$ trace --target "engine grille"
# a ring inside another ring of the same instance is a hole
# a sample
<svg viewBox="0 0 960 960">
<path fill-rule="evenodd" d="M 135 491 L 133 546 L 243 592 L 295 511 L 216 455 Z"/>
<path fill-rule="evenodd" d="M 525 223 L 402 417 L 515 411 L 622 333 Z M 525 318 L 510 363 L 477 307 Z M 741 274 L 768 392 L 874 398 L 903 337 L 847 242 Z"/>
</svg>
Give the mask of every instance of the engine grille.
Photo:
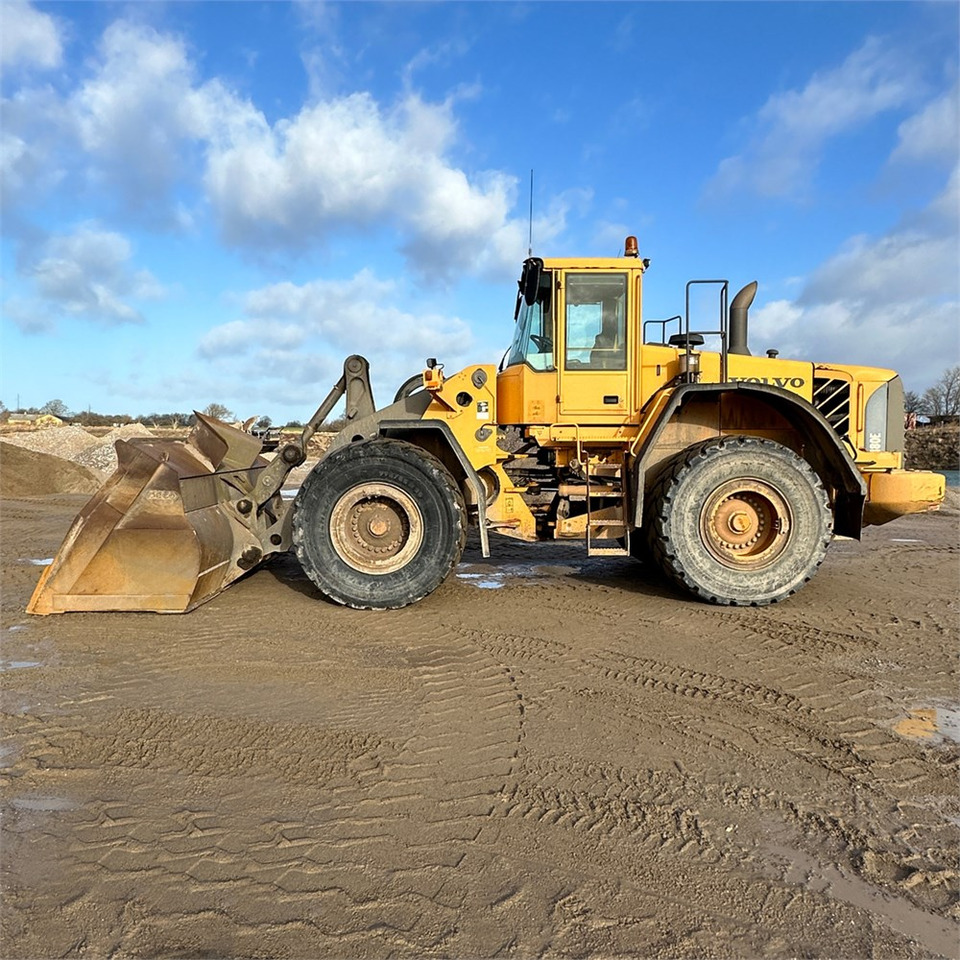
<svg viewBox="0 0 960 960">
<path fill-rule="evenodd" d="M 814 378 L 813 385 L 813 404 L 841 437 L 847 437 L 850 427 L 850 383 L 844 380 L 825 378 Z"/>
</svg>

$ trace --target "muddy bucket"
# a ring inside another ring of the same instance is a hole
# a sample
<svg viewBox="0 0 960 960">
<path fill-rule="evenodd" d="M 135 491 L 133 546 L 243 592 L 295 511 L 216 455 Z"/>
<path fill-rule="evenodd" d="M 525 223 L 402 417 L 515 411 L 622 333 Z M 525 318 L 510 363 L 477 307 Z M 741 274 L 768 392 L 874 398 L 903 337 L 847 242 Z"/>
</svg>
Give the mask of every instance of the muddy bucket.
<svg viewBox="0 0 960 960">
<path fill-rule="evenodd" d="M 262 556 L 260 546 L 234 505 L 250 489 L 266 462 L 259 457 L 260 443 L 255 438 L 211 418 L 201 417 L 188 441 L 144 440 L 117 441 L 118 469 L 78 514 L 53 562 L 45 569 L 26 610 L 33 614 L 48 614 L 72 611 L 130 611 L 185 612 L 208 600 L 250 569 Z"/>
</svg>

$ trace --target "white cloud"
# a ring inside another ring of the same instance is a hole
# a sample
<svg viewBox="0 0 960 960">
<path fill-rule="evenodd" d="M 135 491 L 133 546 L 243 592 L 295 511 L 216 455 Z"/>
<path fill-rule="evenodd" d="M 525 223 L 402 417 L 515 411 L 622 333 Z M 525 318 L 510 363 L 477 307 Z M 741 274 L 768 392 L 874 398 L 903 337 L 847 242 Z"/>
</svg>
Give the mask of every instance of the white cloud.
<svg viewBox="0 0 960 960">
<path fill-rule="evenodd" d="M 0 174 L 2 178 L 4 196 L 10 196 L 18 192 L 31 177 L 31 168 L 35 166 L 27 142 L 7 129 L 2 129 L 0 133 Z"/>
<path fill-rule="evenodd" d="M 23 332 L 29 334 L 44 334 L 52 332 L 55 328 L 54 318 L 44 304 L 29 298 L 15 296 L 10 298 L 3 303 L 3 315 L 10 320 Z"/>
<path fill-rule="evenodd" d="M 931 101 L 921 111 L 905 120 L 898 129 L 899 141 L 891 157 L 891 161 L 941 161 L 956 165 L 960 151 L 960 87 L 956 86 Z"/>
<path fill-rule="evenodd" d="M 834 298 L 850 302 L 909 303 L 924 298 L 956 297 L 958 293 L 957 236 L 932 236 L 909 230 L 901 231 L 876 239 L 860 236 L 848 240 L 843 249 L 816 270 L 809 280 L 801 298 L 802 303 L 817 303 Z"/>
<path fill-rule="evenodd" d="M 434 65 L 449 66 L 453 61 L 462 59 L 468 49 L 468 45 L 461 36 L 453 40 L 445 40 L 433 46 L 420 49 L 403 68 L 402 75 L 404 85 L 408 90 L 412 88 L 413 79 L 416 74 Z"/>
<path fill-rule="evenodd" d="M 0 7 L 0 67 L 26 66 L 50 69 L 60 66 L 63 51 L 61 38 L 56 20 L 48 14 L 39 11 L 23 0 L 4 0 Z"/>
<path fill-rule="evenodd" d="M 816 73 L 804 87 L 772 95 L 754 117 L 746 121 L 747 143 L 742 152 L 722 160 L 706 188 L 707 196 L 718 197 L 741 191 L 749 191 L 764 197 L 798 197 L 806 191 L 817 168 L 822 150 L 828 140 L 864 124 L 878 115 L 908 104 L 919 93 L 919 84 L 908 60 L 872 37 L 836 68 Z"/>
<path fill-rule="evenodd" d="M 0 132 L 0 182 L 5 212 L 25 206 L 61 180 L 64 174 L 61 153 L 64 129 L 69 126 L 70 120 L 58 95 L 50 87 L 20 89 L 14 96 L 2 100 L 3 123 Z"/>
<path fill-rule="evenodd" d="M 143 322 L 143 316 L 133 304 L 137 301 L 156 300 L 163 296 L 164 289 L 149 271 L 133 269 L 130 264 L 132 252 L 128 239 L 116 233 L 102 230 L 93 224 L 83 224 L 70 234 L 54 235 L 46 239 L 39 249 L 25 256 L 19 272 L 31 282 L 37 296 L 29 300 L 15 298 L 7 303 L 6 310 L 11 319 L 27 332 L 39 332 L 52 329 L 55 317 L 65 315 L 109 325 Z"/>
<path fill-rule="evenodd" d="M 339 233 L 382 227 L 395 231 L 397 244 L 419 273 L 437 280 L 461 270 L 503 277 L 512 274 L 525 249 L 523 220 L 510 219 L 516 193 L 516 178 L 499 171 L 468 173 L 449 159 L 460 136 L 453 108 L 458 99 L 476 92 L 460 90 L 443 102 L 431 103 L 408 91 L 392 106 L 381 105 L 370 93 L 360 92 L 311 101 L 293 116 L 270 123 L 255 105 L 215 79 L 201 83 L 183 41 L 141 25 L 118 20 L 104 32 L 95 70 L 71 98 L 81 145 L 95 161 L 94 170 L 122 195 L 127 212 L 167 217 L 168 225 L 177 225 L 168 196 L 194 150 L 209 204 L 228 244 L 261 254 L 308 251 Z M 564 225 L 552 216 L 541 223 L 543 241 Z"/>
<path fill-rule="evenodd" d="M 472 177 L 445 159 L 457 133 L 450 103 L 430 104 L 411 94 L 391 109 L 383 109 L 368 93 L 358 93 L 305 107 L 295 118 L 271 126 L 248 119 L 241 132 L 233 129 L 214 137 L 208 155 L 206 187 L 227 241 L 237 246 L 274 246 L 298 251 L 326 240 L 337 231 L 387 226 L 398 230 L 401 248 L 418 270 L 433 277 L 465 268 L 473 272 L 511 273 L 523 252 L 523 223 L 509 219 L 516 192 L 516 179 L 496 171 Z"/>
<path fill-rule="evenodd" d="M 117 20 L 106 29 L 99 45 L 100 58 L 91 76 L 73 93 L 69 103 L 80 145 L 94 161 L 94 176 L 107 181 L 127 211 L 153 218 L 173 220 L 168 200 L 171 187 L 183 172 L 185 143 L 204 135 L 210 109 L 205 102 L 198 106 L 196 98 L 204 96 L 196 85 L 195 71 L 182 41 L 147 27 Z"/>
<path fill-rule="evenodd" d="M 238 373 L 281 381 L 311 384 L 338 377 L 345 357 L 356 352 L 369 358 L 378 392 L 391 391 L 421 366 L 426 355 L 441 357 L 450 371 L 476 358 L 469 356 L 474 343 L 469 327 L 461 318 L 444 316 L 431 311 L 409 311 L 394 305 L 403 296 L 396 283 L 364 270 L 347 280 L 316 280 L 300 285 L 288 282 L 274 284 L 249 292 L 243 299 L 244 318 L 215 327 L 202 337 L 197 352 L 205 359 L 231 364 Z"/>
<path fill-rule="evenodd" d="M 958 219 L 960 219 L 960 162 L 952 172 L 946 187 L 925 212 L 925 214 L 921 219 L 925 222 L 933 221 L 935 225 L 940 224 L 944 225 L 946 229 L 952 229 L 954 233 L 958 232 Z"/>
<path fill-rule="evenodd" d="M 960 241 L 957 228 L 957 171 L 928 208 L 880 238 L 852 237 L 837 253 L 812 273 L 795 301 L 772 301 L 752 313 L 750 338 L 755 354 L 774 346 L 785 356 L 822 362 L 857 363 L 897 369 L 909 389 L 921 391 L 960 357 Z M 950 202 L 953 197 L 952 215 L 940 215 Z"/>
<path fill-rule="evenodd" d="M 262 350 L 267 343 L 273 348 L 286 350 L 299 348 L 307 337 L 308 333 L 303 327 L 297 324 L 278 322 L 271 319 L 261 320 L 236 320 L 212 328 L 201 340 L 198 350 L 201 356 L 208 358 L 245 354 L 254 350 Z"/>
<path fill-rule="evenodd" d="M 752 314 L 750 340 L 754 354 L 775 346 L 783 357 L 826 363 L 860 364 L 893 369 L 901 375 L 907 388 L 921 392 L 948 366 L 955 364 L 960 353 L 957 326 L 960 305 L 956 302 L 939 304 L 921 300 L 898 304 L 855 303 L 837 300 L 803 307 L 787 301 L 773 301 Z"/>
<path fill-rule="evenodd" d="M 301 330 L 303 337 L 312 336 L 337 349 L 337 356 L 352 352 L 406 352 L 418 356 L 428 350 L 459 356 L 467 351 L 472 342 L 470 331 L 463 321 L 430 313 L 408 313 L 393 305 L 399 296 L 397 286 L 393 281 L 382 279 L 365 269 L 349 280 L 317 280 L 301 285 L 285 282 L 270 285 L 247 294 L 244 301 L 245 322 L 242 331 L 230 323 L 231 333 L 282 332 L 281 346 L 296 346 L 294 330 Z M 201 345 L 201 350 L 214 338 L 222 336 L 222 328 L 214 328 Z"/>
</svg>

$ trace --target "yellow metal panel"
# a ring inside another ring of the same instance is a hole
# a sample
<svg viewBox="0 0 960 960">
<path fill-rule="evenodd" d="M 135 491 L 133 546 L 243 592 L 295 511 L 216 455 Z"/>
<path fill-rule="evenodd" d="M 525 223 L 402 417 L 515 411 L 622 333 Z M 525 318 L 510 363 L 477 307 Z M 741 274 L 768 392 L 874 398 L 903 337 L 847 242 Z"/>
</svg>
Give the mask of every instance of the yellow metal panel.
<svg viewBox="0 0 960 960">
<path fill-rule="evenodd" d="M 886 382 L 897 376 L 896 371 L 890 369 L 853 365 L 816 364 L 814 369 L 816 377 L 825 377 L 852 378 L 856 381 L 867 380 L 881 382 Z"/>
<path fill-rule="evenodd" d="M 665 386 L 679 374 L 678 350 L 674 347 L 646 344 L 641 347 L 640 392 L 638 407 L 642 407 L 656 391 Z"/>
<path fill-rule="evenodd" d="M 532 542 L 537 539 L 536 520 L 521 495 L 525 488 L 517 487 L 512 483 L 500 464 L 496 464 L 490 468 L 497 479 L 500 492 L 493 502 L 487 506 L 486 515 L 491 529 L 503 535 Z"/>
<path fill-rule="evenodd" d="M 864 472 L 872 470 L 880 472 L 887 470 L 898 470 L 903 468 L 903 453 L 886 451 L 872 452 L 858 450 L 856 460 L 858 467 Z"/>
<path fill-rule="evenodd" d="M 563 421 L 577 421 L 585 418 L 593 422 L 614 424 L 623 422 L 629 417 L 630 397 L 630 379 L 626 371 L 564 371 L 561 375 L 560 408 L 557 419 Z M 605 403 L 604 398 L 617 398 L 616 403 Z"/>
<path fill-rule="evenodd" d="M 467 368 L 443 380 L 438 390 L 433 391 L 434 399 L 423 415 L 423 420 L 441 420 L 448 425 L 475 469 L 495 463 L 500 453 L 497 443 L 497 369 L 491 365 L 475 365 Z M 486 378 L 479 388 L 474 381 L 474 376 L 481 372 Z"/>
<path fill-rule="evenodd" d="M 623 275 L 625 282 L 625 325 L 627 370 L 568 369 L 566 365 L 566 291 L 569 281 L 568 272 L 561 272 L 554 314 L 556 318 L 556 342 L 555 355 L 560 366 L 559 385 L 559 409 L 556 420 L 566 422 L 587 422 L 610 425 L 628 422 L 632 412 L 638 408 L 635 397 L 635 365 L 640 332 L 641 262 L 635 259 L 611 258 L 576 262 L 550 261 L 554 269 L 569 265 L 571 274 L 588 272 L 592 269 Z"/>
<path fill-rule="evenodd" d="M 864 523 L 876 525 L 888 522 L 902 515 L 938 509 L 945 496 L 945 477 L 938 473 L 915 471 L 893 471 L 878 473 L 864 473 L 868 488 L 868 497 L 864 512 Z"/>
<path fill-rule="evenodd" d="M 568 269 L 581 271 L 611 271 L 615 270 L 642 273 L 644 269 L 642 260 L 631 257 L 619 257 L 615 258 L 546 258 L 542 261 L 546 270 L 559 270 Z"/>
<path fill-rule="evenodd" d="M 535 371 L 526 364 L 514 364 L 497 375 L 497 400 L 498 422 L 504 425 L 547 424 L 555 421 L 557 417 L 557 371 Z"/>
<path fill-rule="evenodd" d="M 518 398 L 528 382 L 537 385 L 550 378 L 549 374 L 538 374 L 518 364 L 501 384 L 494 366 L 480 365 L 467 368 L 443 380 L 433 392 L 434 400 L 424 413 L 423 420 L 441 420 L 448 425 L 474 469 L 487 471 L 495 478 L 499 491 L 495 499 L 487 505 L 486 515 L 491 529 L 505 535 L 526 540 L 536 540 L 536 521 L 522 497 L 523 488 L 514 486 L 500 464 L 508 455 L 497 446 L 497 426 L 503 413 L 498 407 L 498 395 L 502 389 L 509 410 L 517 411 Z M 480 388 L 474 382 L 479 370 L 487 376 Z"/>
<path fill-rule="evenodd" d="M 728 378 L 735 382 L 759 383 L 778 387 L 801 396 L 808 401 L 812 400 L 814 368 L 811 363 L 777 358 L 757 357 L 728 354 Z M 704 358 L 711 357 L 711 370 L 714 366 L 712 358 L 716 358 L 716 376 L 719 377 L 719 358 L 717 354 L 705 354 Z M 704 379 L 710 379 L 705 374 Z"/>
</svg>

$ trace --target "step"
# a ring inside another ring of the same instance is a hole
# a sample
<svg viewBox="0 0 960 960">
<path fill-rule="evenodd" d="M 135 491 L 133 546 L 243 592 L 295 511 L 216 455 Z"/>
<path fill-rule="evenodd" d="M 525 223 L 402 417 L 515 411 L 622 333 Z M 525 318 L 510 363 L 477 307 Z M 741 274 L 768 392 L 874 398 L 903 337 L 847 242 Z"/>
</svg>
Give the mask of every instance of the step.
<svg viewBox="0 0 960 960">
<path fill-rule="evenodd" d="M 614 546 L 597 547 L 592 544 L 588 548 L 588 556 L 630 556 L 630 551 L 618 545 Z"/>
</svg>

